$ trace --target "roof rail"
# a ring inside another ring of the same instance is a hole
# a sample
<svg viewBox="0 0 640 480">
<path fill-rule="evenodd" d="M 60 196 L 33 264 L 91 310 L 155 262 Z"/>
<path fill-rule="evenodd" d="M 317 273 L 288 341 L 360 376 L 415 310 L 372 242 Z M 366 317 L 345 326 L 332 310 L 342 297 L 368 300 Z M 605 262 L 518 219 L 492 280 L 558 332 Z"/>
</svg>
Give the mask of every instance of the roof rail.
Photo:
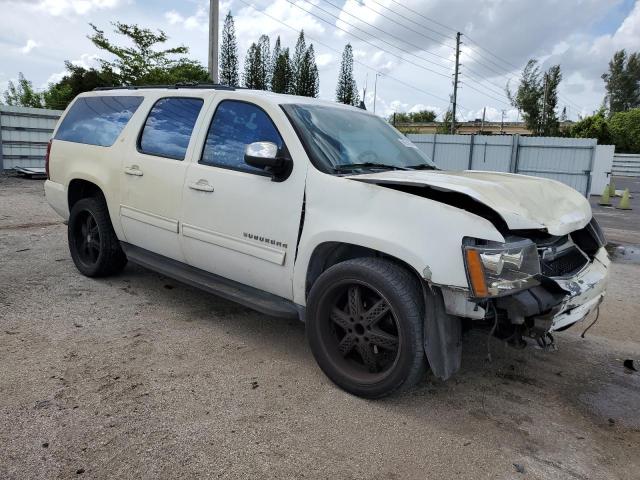
<svg viewBox="0 0 640 480">
<path fill-rule="evenodd" d="M 233 91 L 241 87 L 237 87 L 221 84 L 207 84 L 194 82 L 192 83 L 177 83 L 173 85 L 151 85 L 129 86 L 98 87 L 93 89 L 93 91 L 126 90 L 155 89 L 204 89 L 225 90 L 229 90 Z"/>
</svg>

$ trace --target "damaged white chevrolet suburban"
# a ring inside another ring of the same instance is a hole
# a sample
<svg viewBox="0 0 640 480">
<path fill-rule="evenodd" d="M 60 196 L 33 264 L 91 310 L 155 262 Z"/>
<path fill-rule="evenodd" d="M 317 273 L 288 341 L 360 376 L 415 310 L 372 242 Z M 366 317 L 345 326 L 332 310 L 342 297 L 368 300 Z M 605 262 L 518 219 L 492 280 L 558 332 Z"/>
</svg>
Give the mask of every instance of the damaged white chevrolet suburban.
<svg viewBox="0 0 640 480">
<path fill-rule="evenodd" d="M 338 386 L 357 395 L 374 399 L 415 383 L 428 365 L 436 376 L 446 380 L 460 367 L 462 327 L 479 327 L 515 345 L 525 345 L 528 337 L 544 342 L 551 332 L 568 328 L 595 310 L 603 299 L 609 262 L 602 233 L 585 198 L 567 186 L 550 180 L 502 173 L 440 171 L 420 150 L 383 120 L 359 109 L 311 99 L 217 86 L 113 89 L 79 95 L 62 116 L 49 147 L 45 189 L 48 202 L 67 221 L 70 253 L 80 272 L 90 277 L 118 273 L 128 260 L 270 315 L 295 317 L 305 321 L 309 344 L 320 367 Z"/>
</svg>

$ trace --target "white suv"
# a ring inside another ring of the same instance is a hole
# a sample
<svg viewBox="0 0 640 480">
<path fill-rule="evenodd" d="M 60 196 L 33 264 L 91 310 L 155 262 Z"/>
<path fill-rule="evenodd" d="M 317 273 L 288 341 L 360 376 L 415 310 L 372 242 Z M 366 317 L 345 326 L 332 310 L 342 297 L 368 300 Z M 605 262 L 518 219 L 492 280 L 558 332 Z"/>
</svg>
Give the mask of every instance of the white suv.
<svg viewBox="0 0 640 480">
<path fill-rule="evenodd" d="M 311 350 L 323 371 L 339 386 L 359 396 L 377 398 L 415 383 L 428 365 L 437 377 L 447 379 L 460 367 L 462 325 L 482 327 L 515 345 L 526 345 L 526 336 L 544 343 L 552 339 L 549 332 L 564 329 L 585 318 L 602 302 L 609 263 L 602 235 L 586 199 L 574 190 L 555 181 L 510 174 L 472 171 L 442 172 L 416 146 L 380 118 L 357 108 L 306 98 L 217 86 L 110 89 L 81 94 L 67 109 L 57 127 L 48 152 L 46 194 L 49 203 L 67 221 L 70 253 L 80 273 L 92 277 L 118 273 L 128 260 L 270 315 L 295 317 L 305 321 Z"/>
</svg>

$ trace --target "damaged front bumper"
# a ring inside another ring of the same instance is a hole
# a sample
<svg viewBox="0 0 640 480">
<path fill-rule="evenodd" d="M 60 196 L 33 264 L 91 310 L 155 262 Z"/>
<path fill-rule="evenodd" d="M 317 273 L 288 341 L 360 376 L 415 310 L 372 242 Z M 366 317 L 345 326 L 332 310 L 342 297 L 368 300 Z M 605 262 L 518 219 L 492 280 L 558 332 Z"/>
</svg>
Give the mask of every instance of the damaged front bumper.
<svg viewBox="0 0 640 480">
<path fill-rule="evenodd" d="M 610 262 L 606 249 L 602 247 L 582 269 L 570 277 L 546 277 L 544 284 L 511 295 L 495 299 L 495 306 L 499 311 L 504 312 L 509 322 L 514 325 L 521 325 L 535 337 L 551 331 L 563 330 L 582 320 L 599 306 L 605 294 Z M 470 298 L 467 291 L 442 287 L 441 289 L 447 314 L 477 320 L 485 320 L 492 312 L 488 302 L 477 302 Z"/>
<path fill-rule="evenodd" d="M 427 302 L 434 310 L 426 310 L 424 347 L 432 370 L 436 377 L 446 380 L 459 368 L 461 359 L 461 318 L 479 321 L 488 321 L 503 332 L 502 338 L 519 338 L 523 336 L 540 339 L 550 332 L 564 330 L 581 321 L 598 308 L 605 295 L 610 263 L 607 251 L 602 246 L 587 265 L 578 272 L 569 277 L 549 277 L 540 285 L 514 294 L 489 301 L 478 302 L 469 297 L 469 291 L 440 286 L 436 301 Z M 426 295 L 430 288 L 425 283 L 424 290 Z"/>
<path fill-rule="evenodd" d="M 523 335 L 538 338 L 543 336 L 550 332 L 563 330 L 584 319 L 601 304 L 605 293 L 610 262 L 606 250 L 602 247 L 588 264 L 578 272 L 569 277 L 552 277 L 546 278 L 542 285 L 523 291 L 513 295 L 497 299 L 495 304 L 499 311 L 506 312 L 508 322 L 515 326 L 521 326 L 520 330 Z"/>
<path fill-rule="evenodd" d="M 567 298 L 562 302 L 558 311 L 552 319 L 549 331 L 556 331 L 563 330 L 584 319 L 599 306 L 605 295 L 610 263 L 609 255 L 603 246 L 594 257 L 593 261 L 574 277 L 567 279 L 553 279 L 557 284 L 568 293 Z"/>
</svg>

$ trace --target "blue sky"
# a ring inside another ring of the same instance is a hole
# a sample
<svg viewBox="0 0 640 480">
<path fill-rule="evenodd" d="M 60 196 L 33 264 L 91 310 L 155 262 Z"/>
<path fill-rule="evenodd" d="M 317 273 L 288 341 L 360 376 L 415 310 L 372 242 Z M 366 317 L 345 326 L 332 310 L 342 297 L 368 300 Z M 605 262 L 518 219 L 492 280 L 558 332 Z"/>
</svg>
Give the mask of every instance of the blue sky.
<svg viewBox="0 0 640 480">
<path fill-rule="evenodd" d="M 636 49 L 640 46 L 640 4 L 631 0 L 404 0 L 226 0 L 221 2 L 221 22 L 227 10 L 231 10 L 235 18 L 241 57 L 261 33 L 282 37 L 284 44 L 293 47 L 298 29 L 303 28 L 314 45 L 320 71 L 321 98 L 333 99 L 341 50 L 348 41 L 352 43 L 356 57 L 355 75 L 360 89 L 368 78 L 367 102 L 369 109 L 373 107 L 373 78 L 379 72 L 376 106 L 379 114 L 430 108 L 442 113 L 447 109 L 450 97 L 453 50 L 449 47 L 456 30 L 463 32 L 462 85 L 459 96 L 461 116 L 468 119 L 478 118 L 486 106 L 489 120 L 499 120 L 504 109 L 507 119 L 517 120 L 517 112 L 509 106 L 503 90 L 507 81 L 516 82 L 519 71 L 529 58 L 538 58 L 545 67 L 559 62 L 565 75 L 560 90 L 560 107 L 567 106 L 571 118 L 590 113 L 600 106 L 605 91 L 601 77 L 613 52 L 619 48 Z M 191 48 L 190 57 L 206 62 L 208 0 L 156 1 L 138 0 L 0 0 L 0 90 L 21 71 L 40 89 L 63 75 L 65 59 L 84 66 L 95 65 L 99 53 L 86 37 L 90 32 L 89 21 L 108 31 L 110 21 L 120 21 L 165 30 L 170 37 L 169 45 L 184 44 Z"/>
</svg>

